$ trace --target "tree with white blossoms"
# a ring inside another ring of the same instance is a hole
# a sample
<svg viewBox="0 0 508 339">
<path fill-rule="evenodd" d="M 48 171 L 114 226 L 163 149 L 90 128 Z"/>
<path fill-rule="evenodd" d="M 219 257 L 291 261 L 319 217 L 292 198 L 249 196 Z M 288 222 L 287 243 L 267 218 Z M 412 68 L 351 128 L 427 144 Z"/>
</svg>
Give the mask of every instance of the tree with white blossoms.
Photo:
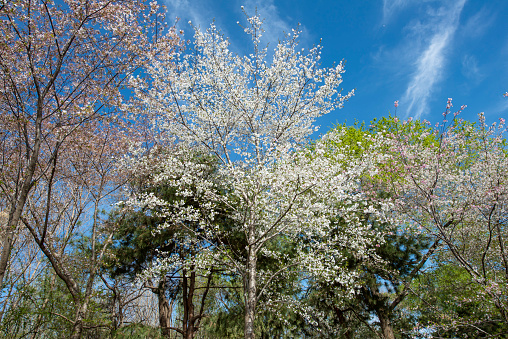
<svg viewBox="0 0 508 339">
<path fill-rule="evenodd" d="M 253 53 L 243 56 L 236 55 L 229 50 L 229 43 L 214 25 L 204 32 L 196 28 L 191 52 L 184 55 L 175 54 L 171 60 L 155 60 L 146 70 L 146 78 L 132 78 L 138 89 L 136 93 L 137 106 L 143 114 L 152 114 L 155 125 L 175 140 L 180 150 L 191 149 L 214 156 L 218 162 L 216 178 L 205 180 L 200 175 L 200 165 L 176 151 L 165 158 L 151 158 L 149 154 L 131 162 L 130 167 L 158 163 L 160 170 L 152 180 L 162 180 L 177 187 L 183 200 L 191 186 L 209 203 L 201 206 L 199 212 L 188 207 L 167 215 L 173 222 L 203 215 L 210 217 L 198 220 L 213 240 L 215 258 L 226 259 L 232 272 L 240 275 L 243 281 L 245 308 L 245 338 L 255 338 L 254 321 L 258 302 L 274 277 L 290 267 L 302 265 L 312 269 L 312 273 L 346 281 L 351 280 L 344 271 L 343 275 L 337 274 L 341 264 L 340 253 L 336 252 L 335 262 L 322 264 L 322 259 L 327 257 L 325 244 L 310 250 L 300 245 L 299 257 L 275 272 L 260 272 L 256 266 L 260 255 L 277 257 L 277 253 L 267 251 L 267 244 L 283 237 L 297 240 L 304 235 L 316 234 L 325 235 L 330 227 L 331 220 L 338 215 L 347 215 L 349 210 L 370 209 L 366 205 L 355 203 L 363 199 L 362 194 L 356 194 L 359 187 L 359 176 L 373 163 L 365 158 L 345 168 L 340 162 L 325 156 L 315 156 L 325 153 L 330 144 L 324 139 L 311 149 L 303 147 L 317 127 L 313 124 L 316 118 L 341 107 L 354 92 L 341 95 L 339 88 L 344 70 L 342 62 L 331 68 L 321 68 L 319 64 L 321 49 L 319 45 L 306 52 L 298 48 L 299 32 L 294 30 L 277 44 L 270 63 L 267 48 L 261 47 L 262 21 L 256 16 L 249 18 L 245 32 L 252 37 Z M 356 250 L 359 256 L 365 254 L 367 245 L 377 239 L 368 228 L 352 218 L 347 233 L 330 240 Z M 227 244 L 225 231 L 217 228 L 213 220 L 218 206 L 227 206 L 235 223 L 231 229 L 244 235 L 246 243 L 244 253 L 237 253 Z M 129 204 L 139 206 L 168 204 L 153 196 L 133 196 Z M 218 187 L 227 194 L 217 192 Z M 335 267 L 332 275 L 329 266 Z"/>
<path fill-rule="evenodd" d="M 410 290 L 410 284 L 415 279 L 440 243 L 423 234 L 403 231 L 403 222 L 394 223 L 387 219 L 383 220 L 379 218 L 379 210 L 375 214 L 361 210 L 355 215 L 351 213 L 345 217 L 339 214 L 334 220 L 335 228 L 334 233 L 342 233 L 350 227 L 350 220 L 353 215 L 379 232 L 378 236 L 384 236 L 384 243 L 374 243 L 375 254 L 367 258 L 357 256 L 354 250 L 345 249 L 342 253 L 348 255 L 347 268 L 351 270 L 359 285 L 352 294 L 349 290 L 351 285 L 329 279 L 311 279 L 308 285 L 307 303 L 313 310 L 308 321 L 312 329 L 323 336 L 347 338 L 369 336 L 369 332 L 386 339 L 395 338 L 396 334 L 402 332 L 408 319 L 401 310 L 399 306 Z M 397 172 L 393 171 L 389 177 L 382 167 L 393 158 L 389 148 L 386 144 L 390 142 L 392 133 L 396 131 L 398 138 L 405 138 L 407 129 L 411 129 L 411 137 L 425 144 L 438 143 L 434 135 L 427 135 L 433 130 L 424 123 L 417 121 L 402 125 L 397 118 L 387 117 L 378 120 L 374 119 L 368 128 L 364 123 L 352 126 L 340 125 L 328 133 L 327 156 L 340 155 L 335 158 L 347 168 L 356 161 L 378 161 L 379 170 L 372 176 L 372 171 L 367 172 L 361 181 L 361 189 L 371 200 L 364 197 L 364 204 L 374 210 L 388 207 L 385 203 L 391 196 L 385 183 L 390 179 L 397 180 Z M 330 233 L 322 239 L 316 238 L 317 243 L 329 241 Z M 380 198 L 381 205 L 374 203 Z M 369 321 L 374 316 L 377 321 Z M 373 152 L 380 156 L 373 156 Z M 322 260 L 329 260 L 329 256 Z"/>
</svg>

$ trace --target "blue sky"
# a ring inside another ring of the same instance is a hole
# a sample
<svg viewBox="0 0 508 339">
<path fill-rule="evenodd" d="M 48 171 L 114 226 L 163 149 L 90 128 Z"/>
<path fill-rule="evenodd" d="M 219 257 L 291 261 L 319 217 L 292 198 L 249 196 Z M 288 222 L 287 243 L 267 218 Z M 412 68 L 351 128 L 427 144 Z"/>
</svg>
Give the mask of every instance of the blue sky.
<svg viewBox="0 0 508 339">
<path fill-rule="evenodd" d="M 265 36 L 263 41 L 273 48 L 283 34 L 300 24 L 302 29 L 301 42 L 302 47 L 308 48 L 320 42 L 323 46 L 322 66 L 327 67 L 338 61 L 346 60 L 346 71 L 343 84 L 344 92 L 356 88 L 355 96 L 345 103 L 344 108 L 331 113 L 319 120 L 321 134 L 337 122 L 368 121 L 394 112 L 394 100 L 400 100 L 396 115 L 403 118 L 412 117 L 430 120 L 434 123 L 441 121 L 448 97 L 453 98 L 453 108 L 468 105 L 460 117 L 476 121 L 478 112 L 484 112 L 489 123 L 501 117 L 508 117 L 508 99 L 502 96 L 508 89 L 508 0 L 442 0 L 367 0 L 363 1 L 345 0 L 330 1 L 320 0 L 306 1 L 288 0 L 161 0 L 168 8 L 168 18 L 180 18 L 178 26 L 190 37 L 191 29 L 187 21 L 206 29 L 212 20 L 231 41 L 233 50 L 240 54 L 250 41 L 236 22 L 245 23 L 245 18 L 241 6 L 249 13 L 254 13 L 256 8 L 264 22 Z"/>
</svg>

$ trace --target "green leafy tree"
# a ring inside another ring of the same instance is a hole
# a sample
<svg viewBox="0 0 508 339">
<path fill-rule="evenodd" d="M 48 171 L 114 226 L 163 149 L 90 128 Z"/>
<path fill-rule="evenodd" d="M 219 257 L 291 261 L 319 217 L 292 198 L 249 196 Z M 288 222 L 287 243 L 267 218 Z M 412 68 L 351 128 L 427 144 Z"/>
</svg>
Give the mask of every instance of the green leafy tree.
<svg viewBox="0 0 508 339">
<path fill-rule="evenodd" d="M 212 286 L 212 276 L 222 270 L 211 262 L 199 263 L 201 252 L 209 250 L 215 244 L 203 240 L 199 219 L 205 216 L 198 216 L 194 219 L 189 218 L 176 222 L 160 215 L 163 210 L 166 214 L 171 211 L 173 205 L 190 206 L 199 211 L 204 201 L 199 200 L 198 196 L 190 191 L 183 202 L 176 194 L 175 188 L 162 182 L 154 183 L 150 178 L 157 173 L 146 172 L 146 176 L 138 176 L 132 185 L 133 190 L 138 194 L 153 196 L 165 202 L 165 206 L 146 206 L 139 209 L 124 207 L 117 210 L 111 217 L 115 228 L 113 244 L 110 253 L 108 267 L 114 277 L 125 275 L 133 279 L 140 275 L 145 287 L 151 290 L 158 298 L 160 326 L 165 337 L 170 337 L 171 331 L 175 331 L 185 338 L 193 338 L 200 326 L 201 321 L 205 315 L 208 294 Z M 216 164 L 213 158 L 195 154 L 193 159 L 204 167 L 203 177 L 213 176 Z M 229 221 L 225 212 L 215 217 L 216 225 L 225 226 Z M 162 258 L 168 262 L 153 269 L 154 263 Z M 180 319 L 181 326 L 174 324 L 175 313 Z M 161 156 L 171 150 L 157 149 Z M 195 187 L 190 190 L 194 192 L 199 188 Z M 178 307 L 173 307 L 176 301 Z"/>
<path fill-rule="evenodd" d="M 349 338 L 356 336 L 364 337 L 369 334 L 389 339 L 409 331 L 413 326 L 414 314 L 409 314 L 399 307 L 409 292 L 410 284 L 416 277 L 439 245 L 439 241 L 423 234 L 402 228 L 392 222 L 381 222 L 371 217 L 375 213 L 358 213 L 357 218 L 370 227 L 378 234 L 382 236 L 382 240 L 371 249 L 371 257 L 362 258 L 345 249 L 344 254 L 348 259 L 344 265 L 353 272 L 358 272 L 356 279 L 360 287 L 353 291 L 339 281 L 333 284 L 311 281 L 309 299 L 321 311 L 312 319 L 316 327 L 321 331 L 326 328 L 331 333 Z M 334 140 L 331 151 L 340 150 L 345 155 L 341 160 L 345 168 L 352 159 L 358 159 L 366 152 L 370 152 L 377 141 L 376 136 L 399 135 L 403 136 L 410 129 L 419 131 L 420 137 L 413 136 L 413 142 L 421 142 L 429 145 L 437 142 L 436 133 L 423 122 L 413 121 L 403 124 L 393 117 L 389 116 L 373 122 L 368 126 L 357 123 L 353 126 L 342 125 L 335 128 L 340 131 L 341 138 Z M 384 167 L 389 166 L 389 162 L 377 164 L 378 171 L 364 175 L 361 185 L 375 201 L 379 199 L 390 199 L 391 193 L 388 184 L 390 180 L 397 180 L 397 173 L 390 173 L 391 178 L 387 178 Z M 336 235 L 340 235 L 343 229 L 347 227 L 350 217 L 346 218 L 338 216 L 334 222 Z M 383 146 L 376 151 L 388 154 L 392 151 Z M 374 211 L 382 206 L 374 204 Z"/>
<path fill-rule="evenodd" d="M 472 280 L 468 272 L 455 263 L 444 258 L 439 259 L 413 282 L 411 287 L 414 292 L 407 297 L 406 304 L 407 308 L 418 315 L 418 325 L 415 330 L 423 330 L 429 332 L 433 337 L 442 338 L 467 338 L 506 337 L 508 333 L 508 326 L 500 320 L 501 315 L 495 305 L 484 298 L 481 288 Z"/>
</svg>

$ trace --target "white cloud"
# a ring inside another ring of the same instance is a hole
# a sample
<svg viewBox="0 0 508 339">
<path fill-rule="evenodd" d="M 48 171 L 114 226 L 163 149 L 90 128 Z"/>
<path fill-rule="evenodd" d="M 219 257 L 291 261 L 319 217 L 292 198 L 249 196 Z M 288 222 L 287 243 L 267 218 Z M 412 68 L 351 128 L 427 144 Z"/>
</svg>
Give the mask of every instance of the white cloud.
<svg viewBox="0 0 508 339">
<path fill-rule="evenodd" d="M 504 97 L 502 102 L 501 102 L 497 111 L 499 115 L 504 114 L 508 111 L 508 100 L 505 98 Z"/>
<path fill-rule="evenodd" d="M 270 44 L 271 47 L 275 47 L 279 40 L 284 39 L 284 32 L 289 33 L 292 29 L 296 29 L 298 22 L 294 22 L 289 18 L 284 18 L 275 4 L 274 0 L 244 0 L 242 3 L 248 16 L 253 16 L 257 11 L 257 14 L 263 22 L 263 28 L 265 31 L 263 34 L 262 42 L 266 44 Z M 302 24 L 299 28 L 302 32 L 299 40 L 305 44 L 309 38 L 307 33 Z"/>
<path fill-rule="evenodd" d="M 383 0 L 383 16 L 382 23 L 384 24 L 388 23 L 393 16 L 406 7 L 407 7 L 413 3 L 416 3 L 420 0 Z"/>
<path fill-rule="evenodd" d="M 412 75 L 404 95 L 400 101 L 402 107 L 406 108 L 405 117 L 412 116 L 419 119 L 428 109 L 428 102 L 431 97 L 435 85 L 442 79 L 446 61 L 446 52 L 450 47 L 455 32 L 458 26 L 460 14 L 466 0 L 454 1 L 450 7 L 442 7 L 427 12 L 431 20 L 424 24 L 418 22 L 413 28 L 427 43 L 422 45 L 426 46 L 418 52 L 414 65 L 416 69 Z"/>
<path fill-rule="evenodd" d="M 284 18 L 275 4 L 274 0 L 237 0 L 227 2 L 229 8 L 224 8 L 224 3 L 204 0 L 164 0 L 168 8 L 168 17 L 176 17 L 180 18 L 180 22 L 179 27 L 183 28 L 188 38 L 190 38 L 189 34 L 193 34 L 186 22 L 191 21 L 193 25 L 204 29 L 208 28 L 213 19 L 217 19 L 216 25 L 226 37 L 232 37 L 228 31 L 228 27 L 234 34 L 241 32 L 241 28 L 236 25 L 237 21 L 243 26 L 247 24 L 246 18 L 241 9 L 243 5 L 246 14 L 250 16 L 257 14 L 263 21 L 263 28 L 265 31 L 261 40 L 262 44 L 268 44 L 273 48 L 278 42 L 284 38 L 284 32 L 287 33 L 296 28 L 297 22 L 291 22 L 291 18 Z M 307 32 L 301 27 L 302 33 L 299 40 L 304 43 L 309 40 Z M 244 46 L 240 45 L 236 45 L 231 48 L 241 54 Z M 222 22 L 226 19 L 231 22 Z"/>
<path fill-rule="evenodd" d="M 498 94 L 498 98 L 494 100 L 492 100 L 492 104 L 488 107 L 485 109 L 485 113 L 488 118 L 504 117 L 506 117 L 506 115 L 508 111 L 508 98 L 507 98 L 501 95 L 503 94 Z"/>
<path fill-rule="evenodd" d="M 508 110 L 508 100 L 505 98 L 501 99 L 503 100 L 499 105 L 497 111 L 499 114 L 504 113 Z"/>
<path fill-rule="evenodd" d="M 462 60 L 462 74 L 467 78 L 472 81 L 477 82 L 481 82 L 479 81 L 483 80 L 484 76 L 480 70 L 478 64 L 477 58 L 475 56 L 471 55 L 465 55 Z"/>
<path fill-rule="evenodd" d="M 427 102 L 430 96 L 435 83 L 440 79 L 444 62 L 444 57 L 443 52 L 448 43 L 452 33 L 450 30 L 434 35 L 429 46 L 418 59 L 417 69 L 412 79 L 407 88 L 404 96 L 401 101 L 407 109 L 405 113 L 407 118 L 410 114 L 418 119 L 427 108 Z"/>
<path fill-rule="evenodd" d="M 484 7 L 469 18 L 464 25 L 461 30 L 461 34 L 469 39 L 482 37 L 492 25 L 495 21 L 497 16 L 496 12 L 485 7 Z"/>
<path fill-rule="evenodd" d="M 192 1 L 192 5 L 188 0 L 164 0 L 168 8 L 168 17 L 176 17 L 180 18 L 183 22 L 181 23 L 187 31 L 188 26 L 186 25 L 188 21 L 191 21 L 195 26 L 208 27 L 211 22 L 209 17 L 210 11 L 208 7 L 206 6 L 207 2 L 206 0 L 196 0 Z"/>
</svg>

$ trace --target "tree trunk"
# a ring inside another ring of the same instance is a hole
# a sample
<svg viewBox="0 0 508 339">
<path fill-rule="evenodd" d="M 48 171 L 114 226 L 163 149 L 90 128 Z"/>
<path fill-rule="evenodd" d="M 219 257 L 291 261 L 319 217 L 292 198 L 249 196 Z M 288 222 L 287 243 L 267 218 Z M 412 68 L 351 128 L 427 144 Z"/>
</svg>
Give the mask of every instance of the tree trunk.
<svg viewBox="0 0 508 339">
<path fill-rule="evenodd" d="M 85 301 L 78 307 L 75 318 L 70 338 L 73 339 L 77 339 L 81 338 L 82 333 L 83 329 L 83 321 L 86 315 L 88 302 L 86 301 Z"/>
<path fill-rule="evenodd" d="M 161 328 L 162 333 L 165 338 L 170 338 L 171 334 L 171 316 L 172 310 L 166 297 L 165 292 L 166 286 L 164 277 L 159 284 L 157 294 L 158 298 L 159 314 L 159 324 Z"/>
<path fill-rule="evenodd" d="M 383 338 L 386 339 L 395 339 L 395 338 L 391 322 L 388 316 L 385 312 L 380 311 L 376 311 L 377 315 L 379 319 L 381 328 L 382 330 Z"/>
<path fill-rule="evenodd" d="M 343 311 L 339 308 L 336 305 L 334 308 L 340 324 L 343 329 L 345 330 L 344 335 L 346 339 L 350 339 L 352 338 L 351 333 L 351 331 L 347 323 L 347 321 L 344 315 L 344 311 Z"/>
<path fill-rule="evenodd" d="M 195 278 L 196 280 L 195 272 L 192 267 L 192 270 L 190 274 L 190 278 L 184 277 L 184 303 L 187 305 L 185 309 L 184 320 L 184 339 L 194 339 L 195 329 L 194 324 L 196 320 L 194 316 L 194 303 L 193 303 L 195 287 Z"/>
<path fill-rule="evenodd" d="M 37 163 L 39 159 L 39 155 L 41 144 L 42 107 L 42 98 L 38 97 L 37 110 L 35 126 L 36 133 L 32 152 L 29 157 L 29 161 L 24 174 L 24 179 L 19 192 L 19 196 L 12 197 L 11 209 L 9 214 L 8 223 L 6 229 L 6 240 L 2 249 L 0 260 L 0 287 L 1 289 L 10 257 L 15 230 L 19 222 L 30 191 L 33 185 L 32 181 L 36 168 Z"/>
<path fill-rule="evenodd" d="M 245 324 L 244 333 L 245 339 L 255 339 L 254 325 L 255 315 L 255 310 L 257 301 L 257 297 L 256 295 L 257 291 L 256 270 L 257 260 L 257 256 L 252 247 L 253 246 L 249 246 L 248 260 L 247 267 L 247 273 L 246 282 L 244 283 L 247 294 L 245 309 Z"/>
<path fill-rule="evenodd" d="M 4 236 L 2 240 L 3 247 L 0 256 L 0 288 L 2 288 L 3 281 L 10 257 L 10 255 L 12 247 L 14 232 L 9 229 L 11 227 L 4 227 L 7 229 Z M 2 227 L 3 229 L 3 224 Z"/>
</svg>

